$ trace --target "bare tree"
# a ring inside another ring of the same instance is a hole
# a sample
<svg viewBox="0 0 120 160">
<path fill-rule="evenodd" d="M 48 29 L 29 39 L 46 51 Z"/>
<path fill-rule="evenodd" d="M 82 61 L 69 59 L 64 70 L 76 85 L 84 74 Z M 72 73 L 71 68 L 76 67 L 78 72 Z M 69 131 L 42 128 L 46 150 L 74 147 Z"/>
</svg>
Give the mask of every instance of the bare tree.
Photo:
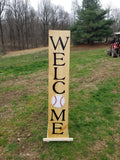
<svg viewBox="0 0 120 160">
<path fill-rule="evenodd" d="M 6 52 L 5 50 L 4 37 L 3 33 L 2 20 L 2 16 L 5 8 L 6 0 L 0 0 L 0 33 L 1 37 L 0 35 L 1 39 L 2 49 L 3 54 L 7 53 Z"/>
<path fill-rule="evenodd" d="M 41 31 L 42 29 L 43 44 L 46 45 L 47 45 L 48 38 L 47 34 L 48 36 L 48 31 L 51 18 L 52 5 L 50 0 L 42 0 L 42 1 L 38 6 L 38 15 L 40 18 L 40 19 L 42 26 Z"/>
<path fill-rule="evenodd" d="M 71 20 L 72 18 L 71 22 L 72 20 L 72 24 L 74 24 L 77 18 L 77 13 L 79 9 L 80 11 L 80 5 L 78 1 L 79 0 L 72 0 L 72 6 L 71 11 L 72 9 L 72 13 Z"/>
<path fill-rule="evenodd" d="M 115 22 L 112 27 L 114 32 L 116 32 L 120 31 L 120 9 L 118 8 L 114 8 L 116 9 L 112 9 L 111 12 L 111 17 L 113 17 L 115 21 Z"/>
<path fill-rule="evenodd" d="M 57 29 L 58 27 L 58 23 L 59 15 L 58 14 L 59 10 L 59 6 L 52 6 L 51 10 L 51 14 L 50 27 L 52 29 Z"/>
<path fill-rule="evenodd" d="M 58 17 L 58 27 L 59 25 L 58 29 L 62 30 L 67 29 L 70 27 L 70 18 L 68 12 L 65 11 L 63 7 L 59 6 Z"/>
<path fill-rule="evenodd" d="M 10 1 L 9 5 L 7 5 L 6 9 L 4 9 L 5 5 L 5 0 L 0 0 L 0 9 L 1 7 L 0 11 L 2 11 L 0 15 L 1 20 L 0 27 L 1 43 L 3 47 L 2 51 L 5 51 L 5 46 L 11 48 L 16 49 L 20 49 L 31 48 L 40 46 L 45 45 L 47 45 L 48 39 L 48 30 L 51 29 L 68 29 L 70 25 L 70 18 L 69 13 L 65 12 L 64 8 L 60 6 L 56 6 L 51 3 L 51 0 L 42 0 L 38 7 L 38 11 L 36 12 L 31 6 L 29 2 L 29 0 L 14 0 Z M 7 43 L 4 43 L 4 39 L 5 41 Z M 7 4 L 8 2 L 8 0 L 7 0 Z M 4 19 L 4 24 L 3 22 Z M 3 35 L 4 32 L 4 37 Z"/>
<path fill-rule="evenodd" d="M 7 38 L 7 43 L 11 45 L 10 46 L 13 48 L 16 48 L 16 37 L 15 24 L 14 15 L 13 17 L 12 10 L 9 8 L 8 8 L 5 15 L 6 19 L 7 24 L 6 22 L 6 24 L 8 29 Z"/>
</svg>

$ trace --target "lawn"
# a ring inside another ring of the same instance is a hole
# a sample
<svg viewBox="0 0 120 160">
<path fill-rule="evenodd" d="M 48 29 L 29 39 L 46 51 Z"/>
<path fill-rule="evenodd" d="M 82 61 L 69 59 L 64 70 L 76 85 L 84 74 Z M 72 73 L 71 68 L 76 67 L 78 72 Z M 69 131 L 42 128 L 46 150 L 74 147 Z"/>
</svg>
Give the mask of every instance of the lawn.
<svg viewBox="0 0 120 160">
<path fill-rule="evenodd" d="M 107 56 L 105 48 L 100 48 L 96 49 L 92 49 L 87 51 L 72 51 L 70 62 L 70 73 L 69 118 L 69 136 L 74 138 L 74 142 L 48 142 L 50 143 L 43 142 L 43 138 L 46 138 L 47 134 L 47 120 L 48 98 L 48 51 L 46 50 L 31 54 L 13 57 L 0 57 L 0 160 L 119 160 L 120 158 L 120 58 L 114 58 Z"/>
</svg>

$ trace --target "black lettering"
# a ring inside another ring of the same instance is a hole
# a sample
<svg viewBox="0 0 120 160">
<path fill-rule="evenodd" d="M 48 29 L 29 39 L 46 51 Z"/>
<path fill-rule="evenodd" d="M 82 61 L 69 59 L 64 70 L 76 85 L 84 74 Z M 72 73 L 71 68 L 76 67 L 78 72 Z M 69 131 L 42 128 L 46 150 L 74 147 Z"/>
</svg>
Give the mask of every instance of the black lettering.
<svg viewBox="0 0 120 160">
<path fill-rule="evenodd" d="M 60 36 L 59 38 L 56 45 L 55 44 L 53 40 L 53 36 L 50 36 L 50 38 L 52 42 L 54 48 L 56 51 L 59 41 L 60 41 L 63 51 L 64 50 L 67 44 L 69 37 L 66 37 L 67 41 L 66 39 L 65 45 L 64 45 L 62 40 Z"/>
<path fill-rule="evenodd" d="M 57 115 L 54 109 L 51 109 L 52 113 L 51 114 L 51 121 L 55 121 L 53 119 L 53 113 L 54 115 L 57 120 L 58 121 L 62 115 L 62 121 L 65 121 L 65 109 L 62 110 L 59 116 Z"/>
<path fill-rule="evenodd" d="M 61 130 L 63 128 L 61 127 L 57 127 L 54 125 L 58 124 L 63 126 L 63 123 L 58 122 L 54 122 L 56 123 L 53 123 L 53 133 L 51 134 L 63 134 L 65 132 L 57 133 L 54 131 L 57 129 Z"/>
<path fill-rule="evenodd" d="M 57 83 L 63 83 L 61 84 L 65 85 L 65 83 L 61 81 L 58 81 L 54 83 L 53 86 L 53 91 L 58 94 L 62 94 L 65 93 L 65 90 L 64 90 L 61 92 L 56 91 L 56 87 L 55 89 Z"/>
<path fill-rule="evenodd" d="M 63 57 L 59 58 L 56 57 L 57 54 L 61 55 L 59 54 L 61 54 L 65 56 L 65 55 L 66 54 L 57 52 L 52 54 L 54 54 L 54 65 L 59 66 L 64 66 L 65 64 L 66 63 L 61 64 L 57 64 L 57 60 L 59 60 L 63 61 Z"/>
<path fill-rule="evenodd" d="M 65 78 L 66 77 L 62 78 L 58 78 L 57 75 L 57 69 L 59 68 L 55 67 L 54 70 L 55 75 L 54 76 L 54 80 L 64 80 Z"/>
</svg>

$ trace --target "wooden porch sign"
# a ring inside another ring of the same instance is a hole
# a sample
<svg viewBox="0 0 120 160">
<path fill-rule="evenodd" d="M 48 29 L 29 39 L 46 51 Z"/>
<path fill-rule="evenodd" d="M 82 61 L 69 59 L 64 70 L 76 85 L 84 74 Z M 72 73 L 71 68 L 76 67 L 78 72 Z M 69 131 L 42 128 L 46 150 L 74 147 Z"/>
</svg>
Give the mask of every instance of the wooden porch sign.
<svg viewBox="0 0 120 160">
<path fill-rule="evenodd" d="M 53 141 L 73 141 L 73 138 L 69 138 L 68 127 L 68 116 L 69 96 L 69 71 L 70 43 L 70 31 L 66 31 L 50 30 L 49 33 L 49 82 L 48 101 L 48 125 L 47 138 L 43 138 L 43 141 L 48 141 L 46 142 Z"/>
</svg>

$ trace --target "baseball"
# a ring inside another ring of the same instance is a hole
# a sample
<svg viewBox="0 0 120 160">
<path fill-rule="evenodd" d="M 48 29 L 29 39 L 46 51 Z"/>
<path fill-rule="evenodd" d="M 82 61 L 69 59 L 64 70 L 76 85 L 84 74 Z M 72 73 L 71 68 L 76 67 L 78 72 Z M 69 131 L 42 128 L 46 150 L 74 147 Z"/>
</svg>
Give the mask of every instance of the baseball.
<svg viewBox="0 0 120 160">
<path fill-rule="evenodd" d="M 59 108 L 63 107 L 65 103 L 65 98 L 61 95 L 56 95 L 52 97 L 51 102 L 54 107 Z"/>
</svg>

